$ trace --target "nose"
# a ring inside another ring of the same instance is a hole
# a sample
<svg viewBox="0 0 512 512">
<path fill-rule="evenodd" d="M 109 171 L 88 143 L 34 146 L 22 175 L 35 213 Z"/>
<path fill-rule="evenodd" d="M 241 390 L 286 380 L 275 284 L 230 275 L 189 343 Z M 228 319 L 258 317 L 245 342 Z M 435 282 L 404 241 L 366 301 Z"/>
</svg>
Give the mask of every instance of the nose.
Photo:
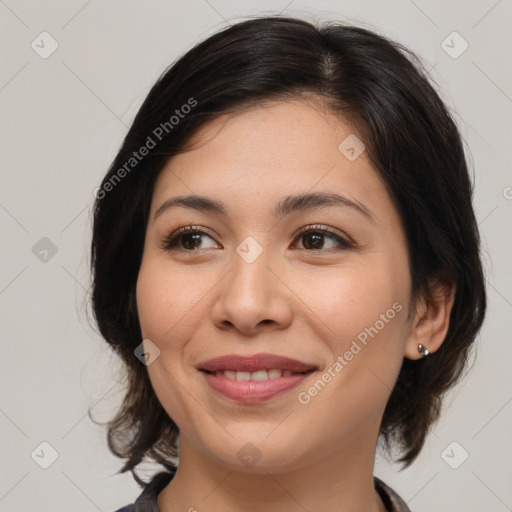
<svg viewBox="0 0 512 512">
<path fill-rule="evenodd" d="M 270 250 L 264 250 L 254 261 L 248 262 L 237 253 L 233 254 L 233 264 L 230 270 L 219 285 L 215 302 L 212 312 L 213 321 L 216 326 L 224 330 L 235 330 L 244 335 L 250 336 L 256 334 L 260 331 L 268 331 L 278 329 L 285 329 L 290 323 L 293 317 L 292 300 L 293 294 L 280 274 L 279 267 L 271 257 L 266 257 Z"/>
</svg>

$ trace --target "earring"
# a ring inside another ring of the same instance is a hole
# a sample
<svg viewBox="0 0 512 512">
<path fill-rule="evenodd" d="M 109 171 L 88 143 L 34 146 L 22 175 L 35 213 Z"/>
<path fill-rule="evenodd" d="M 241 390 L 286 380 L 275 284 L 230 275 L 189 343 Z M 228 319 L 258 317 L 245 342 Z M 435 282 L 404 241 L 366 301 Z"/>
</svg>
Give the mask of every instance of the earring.
<svg viewBox="0 0 512 512">
<path fill-rule="evenodd" d="M 426 347 L 421 344 L 419 344 L 418 347 L 418 351 L 424 359 L 426 357 L 430 354 L 430 352 Z"/>
</svg>

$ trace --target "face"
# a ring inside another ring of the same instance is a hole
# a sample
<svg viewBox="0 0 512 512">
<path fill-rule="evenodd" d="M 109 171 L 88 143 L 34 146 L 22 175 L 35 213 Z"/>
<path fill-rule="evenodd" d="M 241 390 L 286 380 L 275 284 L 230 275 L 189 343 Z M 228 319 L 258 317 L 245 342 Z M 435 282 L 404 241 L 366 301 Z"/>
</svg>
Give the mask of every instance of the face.
<svg viewBox="0 0 512 512">
<path fill-rule="evenodd" d="M 146 350 L 160 354 L 147 367 L 152 385 L 163 407 L 180 428 L 180 446 L 193 446 L 196 453 L 238 471 L 249 471 L 245 455 L 254 456 L 257 463 L 250 471 L 280 471 L 302 467 L 324 457 L 374 448 L 384 408 L 401 366 L 409 328 L 410 279 L 405 237 L 400 219 L 387 192 L 364 151 L 360 155 L 350 126 L 318 104 L 297 101 L 262 104 L 235 116 L 218 118 L 195 134 L 196 149 L 171 158 L 156 180 L 137 285 L 137 306 Z M 208 200 L 169 204 L 169 200 L 198 195 Z M 273 356 L 289 358 L 304 364 L 299 367 Z M 214 358 L 236 355 L 223 361 L 207 363 Z M 295 200 L 298 196 L 314 194 L 309 199 Z"/>
</svg>

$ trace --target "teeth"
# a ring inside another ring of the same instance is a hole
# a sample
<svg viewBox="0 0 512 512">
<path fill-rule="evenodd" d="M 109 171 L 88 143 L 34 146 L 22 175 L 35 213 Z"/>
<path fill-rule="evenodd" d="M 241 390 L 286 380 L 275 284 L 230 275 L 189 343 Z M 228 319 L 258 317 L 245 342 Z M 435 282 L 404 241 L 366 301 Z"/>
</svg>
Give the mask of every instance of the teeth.
<svg viewBox="0 0 512 512">
<path fill-rule="evenodd" d="M 242 371 L 240 372 L 235 372 L 237 381 L 247 381 L 251 380 L 251 374 L 250 372 Z"/>
<path fill-rule="evenodd" d="M 231 380 L 244 381 L 262 381 L 275 379 L 290 376 L 295 373 L 289 370 L 273 369 L 267 370 L 261 370 L 253 372 L 243 371 L 234 371 L 230 370 L 220 371 L 216 371 L 215 374 L 217 376 L 221 376 L 223 375 L 227 378 Z"/>
<path fill-rule="evenodd" d="M 264 381 L 270 379 L 266 370 L 259 370 L 261 371 L 252 372 L 250 375 L 250 380 L 255 381 Z"/>
<path fill-rule="evenodd" d="M 269 380 L 270 379 L 274 379 L 279 378 L 282 376 L 282 371 L 278 369 L 271 369 L 267 371 Z"/>
</svg>

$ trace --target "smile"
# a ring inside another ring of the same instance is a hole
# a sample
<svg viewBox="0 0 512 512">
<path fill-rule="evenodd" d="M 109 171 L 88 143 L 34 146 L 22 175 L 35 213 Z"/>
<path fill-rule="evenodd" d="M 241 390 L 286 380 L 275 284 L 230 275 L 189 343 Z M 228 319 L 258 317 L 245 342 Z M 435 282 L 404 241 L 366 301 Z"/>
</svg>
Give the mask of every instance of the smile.
<svg viewBox="0 0 512 512">
<path fill-rule="evenodd" d="M 272 380 L 298 374 L 289 370 L 274 369 L 264 370 L 266 369 L 253 372 L 243 371 L 236 371 L 230 370 L 218 371 L 214 372 L 216 376 L 221 376 L 223 375 L 230 380 L 245 381 L 261 381 Z"/>
<path fill-rule="evenodd" d="M 261 403 L 292 389 L 304 380 L 316 370 L 315 366 L 291 358 L 269 354 L 257 354 L 252 356 L 231 355 L 214 358 L 200 364 L 198 369 L 203 375 L 210 389 L 225 397 L 238 402 L 247 403 Z"/>
</svg>

